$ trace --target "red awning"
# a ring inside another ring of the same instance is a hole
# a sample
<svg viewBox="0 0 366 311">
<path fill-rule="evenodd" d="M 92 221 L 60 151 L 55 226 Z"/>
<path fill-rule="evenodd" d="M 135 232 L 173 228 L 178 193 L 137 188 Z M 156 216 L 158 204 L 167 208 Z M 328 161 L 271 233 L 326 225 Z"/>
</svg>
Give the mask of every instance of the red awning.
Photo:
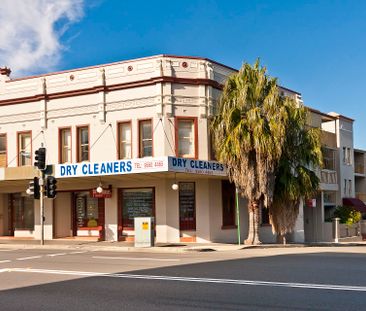
<svg viewBox="0 0 366 311">
<path fill-rule="evenodd" d="M 366 206 L 364 202 L 357 198 L 343 198 L 343 205 L 348 206 L 350 206 L 357 210 L 361 212 L 366 212 Z"/>
</svg>

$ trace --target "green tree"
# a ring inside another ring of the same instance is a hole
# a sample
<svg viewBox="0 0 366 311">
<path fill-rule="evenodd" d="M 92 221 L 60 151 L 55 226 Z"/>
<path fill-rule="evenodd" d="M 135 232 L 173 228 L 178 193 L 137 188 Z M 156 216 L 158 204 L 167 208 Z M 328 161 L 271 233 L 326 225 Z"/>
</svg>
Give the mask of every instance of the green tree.
<svg viewBox="0 0 366 311">
<path fill-rule="evenodd" d="M 322 155 L 320 137 L 320 129 L 307 126 L 309 119 L 309 112 L 304 106 L 300 105 L 290 98 L 285 98 L 287 113 L 286 135 L 280 160 L 275 173 L 275 186 L 273 202 L 269 209 L 270 219 L 273 232 L 277 234 L 281 242 L 286 243 L 285 235 L 293 231 L 298 214 L 300 201 L 302 199 L 311 197 L 318 190 L 319 180 L 315 171 L 322 165 Z"/>
<path fill-rule="evenodd" d="M 227 165 L 229 179 L 234 182 L 241 195 L 248 198 L 249 230 L 246 244 L 256 244 L 260 243 L 258 232 L 259 218 L 259 210 L 262 205 L 268 207 L 272 204 L 275 181 L 275 174 L 282 152 L 285 137 L 288 114 L 286 106 L 287 101 L 279 95 L 277 80 L 266 75 L 266 68 L 260 66 L 258 59 L 253 66 L 245 63 L 239 71 L 228 78 L 225 84 L 218 106 L 218 112 L 212 123 L 212 130 L 214 137 L 216 155 L 219 161 Z"/>
</svg>

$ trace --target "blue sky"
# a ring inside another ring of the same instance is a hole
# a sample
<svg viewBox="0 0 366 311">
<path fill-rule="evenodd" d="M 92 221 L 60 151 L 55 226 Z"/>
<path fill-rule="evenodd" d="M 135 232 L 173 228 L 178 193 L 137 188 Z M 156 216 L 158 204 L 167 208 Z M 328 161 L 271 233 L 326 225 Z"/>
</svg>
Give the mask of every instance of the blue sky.
<svg viewBox="0 0 366 311">
<path fill-rule="evenodd" d="M 50 0 L 57 7 L 62 2 L 66 8 L 57 15 L 54 9 L 41 12 L 53 15 L 52 25 L 58 46 L 54 46 L 50 40 L 48 50 L 55 48 L 54 54 L 45 56 L 48 62 L 40 55 L 39 66 L 19 69 L 21 75 L 38 72 L 68 69 L 164 53 L 171 54 L 207 57 L 238 69 L 243 62 L 253 63 L 258 56 L 266 67 L 270 75 L 278 77 L 281 85 L 300 92 L 306 105 L 324 112 L 334 111 L 355 119 L 355 147 L 366 149 L 366 115 L 364 106 L 366 33 L 366 1 L 331 1 L 323 0 L 295 1 L 203 0 L 168 1 L 116 0 Z M 1 57 L 2 47 L 0 43 L 0 64 L 7 60 Z M 3 0 L 10 5 L 18 0 Z M 38 0 L 32 2 L 33 8 Z"/>
</svg>

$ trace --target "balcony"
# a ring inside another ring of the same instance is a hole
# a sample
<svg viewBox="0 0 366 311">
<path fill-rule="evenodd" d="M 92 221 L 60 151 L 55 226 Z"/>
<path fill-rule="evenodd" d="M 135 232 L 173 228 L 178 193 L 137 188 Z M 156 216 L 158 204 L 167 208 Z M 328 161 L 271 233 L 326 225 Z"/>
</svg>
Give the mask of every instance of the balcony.
<svg viewBox="0 0 366 311">
<path fill-rule="evenodd" d="M 356 161 L 355 166 L 355 168 L 354 169 L 356 174 L 365 174 L 365 168 L 363 163 L 357 163 Z"/>
<path fill-rule="evenodd" d="M 322 171 L 321 169 L 321 179 L 320 177 L 321 183 L 330 184 L 338 184 L 337 179 L 337 172 L 332 170 L 327 170 L 323 169 Z"/>
<path fill-rule="evenodd" d="M 337 172 L 333 170 L 330 170 L 324 169 L 320 171 L 320 186 L 321 190 L 336 191 L 338 190 L 338 185 Z"/>
</svg>

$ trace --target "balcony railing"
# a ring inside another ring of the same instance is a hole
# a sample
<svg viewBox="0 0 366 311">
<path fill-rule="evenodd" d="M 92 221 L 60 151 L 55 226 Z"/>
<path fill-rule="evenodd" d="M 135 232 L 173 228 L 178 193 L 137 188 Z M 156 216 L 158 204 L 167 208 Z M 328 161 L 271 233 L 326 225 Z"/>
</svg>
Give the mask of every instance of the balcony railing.
<svg viewBox="0 0 366 311">
<path fill-rule="evenodd" d="M 359 163 L 355 163 L 355 173 L 361 174 L 365 174 L 365 169 L 364 165 Z"/>
<path fill-rule="evenodd" d="M 330 184 L 337 184 L 337 172 L 332 170 L 328 170 L 323 169 L 320 173 L 320 181 L 321 183 Z"/>
</svg>

